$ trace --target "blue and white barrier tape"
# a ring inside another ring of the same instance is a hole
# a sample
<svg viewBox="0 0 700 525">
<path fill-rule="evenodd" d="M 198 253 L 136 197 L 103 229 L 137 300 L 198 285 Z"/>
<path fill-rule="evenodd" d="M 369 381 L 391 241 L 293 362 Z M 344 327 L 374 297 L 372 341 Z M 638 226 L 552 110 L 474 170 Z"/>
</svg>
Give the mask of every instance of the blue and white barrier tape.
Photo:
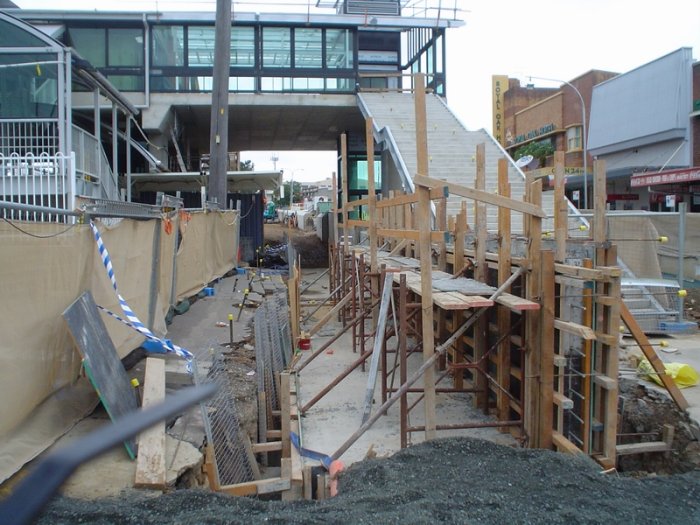
<svg viewBox="0 0 700 525">
<path fill-rule="evenodd" d="M 91 220 L 90 225 L 97 245 L 100 256 L 109 278 L 116 293 L 120 306 L 126 318 L 124 319 L 106 309 L 99 307 L 106 313 L 130 327 L 144 336 L 149 340 L 160 344 L 164 351 L 176 354 L 187 361 L 187 368 L 188 372 L 192 373 L 192 362 L 194 358 L 193 354 L 187 350 L 174 344 L 169 340 L 161 339 L 151 332 L 151 330 L 142 323 L 119 292 L 110 257 L 105 245 L 97 228 Z"/>
</svg>

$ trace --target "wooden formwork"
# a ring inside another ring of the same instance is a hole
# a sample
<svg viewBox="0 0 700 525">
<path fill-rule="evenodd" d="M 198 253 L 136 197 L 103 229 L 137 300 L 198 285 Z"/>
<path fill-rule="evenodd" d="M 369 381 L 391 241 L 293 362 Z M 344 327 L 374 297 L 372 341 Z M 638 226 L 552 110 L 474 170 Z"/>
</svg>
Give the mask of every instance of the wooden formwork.
<svg viewBox="0 0 700 525">
<path fill-rule="evenodd" d="M 525 446 L 588 454 L 607 467 L 614 466 L 617 448 L 617 346 L 621 307 L 620 288 L 621 269 L 617 267 L 616 248 L 605 238 L 605 164 L 596 163 L 594 236 L 583 241 L 590 255 L 579 261 L 567 260 L 569 216 L 564 190 L 564 152 L 555 152 L 554 232 L 543 232 L 542 181 L 527 176 L 524 202 L 511 199 L 506 158 L 498 162 L 498 194 L 486 192 L 484 145 L 476 147 L 477 176 L 474 189 L 429 177 L 428 171 L 423 78 L 418 74 L 415 82 L 417 165 L 415 194 L 392 193 L 378 201 L 371 186 L 368 197 L 339 205 L 335 212 L 342 235 L 331 240 L 333 290 L 338 289 L 337 300 L 346 300 L 343 331 L 352 327 L 357 360 L 300 410 L 304 413 L 373 354 L 365 347 L 372 338 L 381 350 L 382 406 L 331 456 L 337 460 L 394 402 L 400 405 L 400 444 L 407 447 L 411 432 L 424 432 L 428 440 L 442 430 L 491 426 L 513 434 Z M 439 395 L 453 392 L 472 393 L 474 406 L 493 417 L 489 422 L 440 423 L 435 413 Z M 376 313 L 381 292 L 379 284 L 387 273 L 393 274 L 393 320 L 378 332 Z M 490 285 L 494 293 L 472 294 L 434 289 L 435 280 L 444 279 L 449 270 L 455 279 Z M 525 250 L 515 255 L 511 224 L 511 213 L 524 213 Z M 498 206 L 498 233 L 495 251 L 488 252 L 489 238 L 486 226 L 486 206 Z M 452 194 L 465 198 L 456 217 L 446 217 L 446 198 Z M 424 407 L 424 425 L 410 425 L 408 415 L 420 401 Z M 468 232 L 472 243 L 467 247 L 467 200 L 474 202 L 474 231 Z M 348 241 L 360 229 L 368 230 L 368 246 L 351 246 Z M 343 195 L 347 195 L 346 140 L 341 137 Z M 410 354 L 422 353 L 422 365 L 412 373 L 407 365 Z M 367 120 L 368 159 L 373 155 L 372 120 Z M 348 211 L 363 206 L 362 219 L 348 220 Z M 682 396 L 668 379 L 671 394 L 681 407 Z M 658 360 L 649 359 L 663 380 L 668 380 Z M 638 339 L 645 352 L 653 353 L 649 345 Z M 629 327 L 633 320 L 623 315 Z M 431 206 L 436 211 L 433 224 Z"/>
</svg>

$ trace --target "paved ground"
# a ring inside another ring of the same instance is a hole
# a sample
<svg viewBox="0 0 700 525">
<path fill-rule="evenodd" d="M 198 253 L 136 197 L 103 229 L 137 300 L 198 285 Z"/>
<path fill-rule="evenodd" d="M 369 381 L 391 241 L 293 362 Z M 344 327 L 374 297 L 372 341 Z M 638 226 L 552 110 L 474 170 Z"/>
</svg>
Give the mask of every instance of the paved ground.
<svg viewBox="0 0 700 525">
<path fill-rule="evenodd" d="M 309 410 L 302 420 L 305 446 L 323 453 L 330 454 L 340 447 L 361 425 L 368 385 L 369 358 L 365 372 L 359 367 L 355 370 Z M 300 401 L 303 406 L 356 360 L 360 355 L 352 352 L 352 333 L 349 329 L 343 336 L 302 370 L 300 374 Z M 388 456 L 400 449 L 399 422 L 399 404 L 395 403 L 362 438 L 346 452 L 342 458 L 347 465 L 363 459 L 370 448 L 379 456 Z M 467 394 L 438 394 L 437 421 L 442 424 L 454 424 L 466 422 L 482 422 L 488 420 L 481 412 L 473 409 Z M 516 446 L 516 441 L 508 434 L 500 433 L 494 428 L 454 431 L 440 431 L 438 437 L 466 436 L 484 438 L 500 444 Z M 302 364 L 313 351 L 324 345 L 343 325 L 334 320 L 326 324 L 316 337 L 312 338 L 312 350 L 302 353 Z M 303 299 L 323 298 L 327 293 L 327 276 L 303 295 Z M 409 425 L 422 425 L 424 421 L 424 407 L 421 401 L 410 413 Z M 409 357 L 410 373 L 422 364 L 422 354 L 416 353 Z M 320 270 L 302 271 L 302 280 L 309 283 L 319 274 Z M 373 411 L 381 405 L 381 388 L 378 381 L 374 394 Z M 416 444 L 424 441 L 423 433 L 413 433 L 409 443 Z M 419 394 L 409 394 L 409 404 L 417 399 Z M 448 378 L 439 385 L 446 387 L 452 386 Z M 389 343 L 391 348 L 396 343 L 393 338 Z M 320 318 L 324 309 L 314 315 Z M 400 386 L 397 375 L 394 386 Z M 421 379 L 415 386 L 423 384 Z M 307 327 L 314 323 L 310 320 Z"/>
</svg>

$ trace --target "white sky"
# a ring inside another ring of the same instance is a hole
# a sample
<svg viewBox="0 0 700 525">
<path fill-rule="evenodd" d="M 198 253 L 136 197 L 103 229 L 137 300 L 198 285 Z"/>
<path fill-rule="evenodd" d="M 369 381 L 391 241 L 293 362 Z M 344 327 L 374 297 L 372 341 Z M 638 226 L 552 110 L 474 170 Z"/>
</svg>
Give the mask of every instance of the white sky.
<svg viewBox="0 0 700 525">
<path fill-rule="evenodd" d="M 468 129 L 491 128 L 491 75 L 501 74 L 526 80 L 529 75 L 566 80 L 570 80 L 592 69 L 626 72 L 682 47 L 692 47 L 694 59 L 700 59 L 700 0 L 667 0 L 660 2 L 631 0 L 457 0 L 464 9 L 465 26 L 447 31 L 447 86 L 448 104 Z M 285 179 L 289 179 L 293 170 L 295 180 L 308 181 L 322 180 L 335 170 L 335 153 L 275 152 L 279 157 L 276 168 L 285 170 Z M 214 10 L 214 0 L 119 0 L 101 0 L 99 10 Z M 253 160 L 257 169 L 272 169 L 271 152 L 243 153 L 242 158 Z M 14 0 L 22 8 L 55 9 L 57 0 Z M 81 9 L 94 10 L 95 0 L 62 0 L 61 9 Z M 257 2 L 242 3 L 235 2 L 234 11 L 267 11 Z M 532 79 L 536 85 L 557 85 Z M 455 0 L 444 0 L 443 5 L 452 6 Z M 290 0 L 298 6 L 307 2 Z"/>
</svg>

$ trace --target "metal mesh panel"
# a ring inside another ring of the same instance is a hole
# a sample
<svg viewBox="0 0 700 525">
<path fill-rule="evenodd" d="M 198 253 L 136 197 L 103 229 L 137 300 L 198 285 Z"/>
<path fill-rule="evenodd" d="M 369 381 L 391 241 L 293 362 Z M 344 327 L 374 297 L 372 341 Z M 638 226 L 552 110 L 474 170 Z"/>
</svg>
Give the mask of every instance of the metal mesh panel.
<svg viewBox="0 0 700 525">
<path fill-rule="evenodd" d="M 292 339 L 290 330 L 289 313 L 289 308 L 286 293 L 279 293 L 274 296 L 279 326 L 278 334 L 281 339 L 282 346 L 283 360 L 286 366 L 291 362 L 293 350 L 292 347 Z"/>
<path fill-rule="evenodd" d="M 258 381 L 259 403 L 264 392 L 264 403 L 265 413 L 263 414 L 263 406 L 259 406 L 259 414 L 258 427 L 261 441 L 265 439 L 267 429 L 271 421 L 271 411 L 280 409 L 280 402 L 277 382 L 276 378 L 286 367 L 291 361 L 291 339 L 289 335 L 289 324 L 286 295 L 279 293 L 263 302 L 256 311 L 254 318 L 254 325 L 256 356 L 256 365 Z"/>
<path fill-rule="evenodd" d="M 206 404 L 216 465 L 220 484 L 228 485 L 250 481 L 254 479 L 253 469 L 250 462 L 251 458 L 246 447 L 235 402 L 235 395 L 222 356 L 215 357 L 208 375 L 209 380 L 217 383 L 218 387 L 217 393 Z"/>
</svg>

